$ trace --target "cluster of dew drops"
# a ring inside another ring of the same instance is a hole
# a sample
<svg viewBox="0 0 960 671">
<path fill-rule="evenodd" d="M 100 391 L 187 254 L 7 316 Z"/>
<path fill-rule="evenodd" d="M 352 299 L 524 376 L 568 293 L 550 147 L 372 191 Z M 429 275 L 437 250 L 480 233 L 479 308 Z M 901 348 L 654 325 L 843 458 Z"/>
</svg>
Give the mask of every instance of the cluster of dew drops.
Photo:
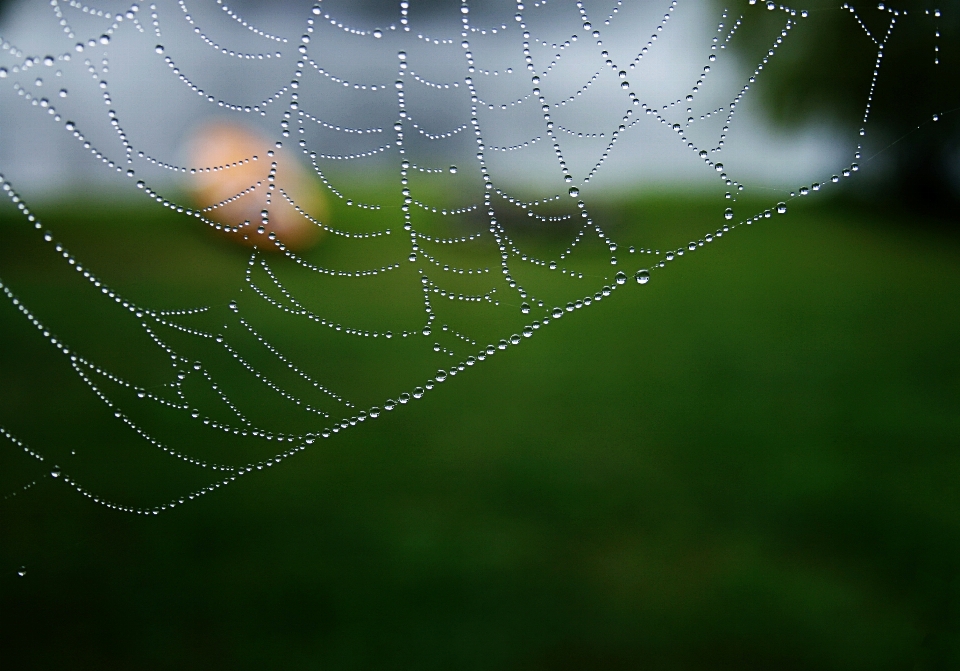
<svg viewBox="0 0 960 671">
<path fill-rule="evenodd" d="M 527 316 L 535 309 L 544 308 L 544 315 L 523 326 L 520 331 L 478 350 L 452 367 L 441 368 L 424 383 L 383 402 L 383 410 L 390 411 L 415 399 L 419 399 L 438 385 L 502 351 L 519 344 L 553 321 L 603 300 L 628 282 L 629 276 L 623 270 L 616 272 L 612 282 L 593 293 L 568 302 L 565 306 L 548 307 L 513 278 L 508 261 L 512 257 L 552 270 L 559 268 L 558 262 L 533 258 L 518 248 L 497 220 L 493 207 L 496 197 L 526 211 L 527 215 L 547 222 L 572 216 L 550 218 L 535 212 L 536 206 L 560 199 L 555 196 L 531 203 L 523 203 L 497 187 L 487 164 L 485 151 L 520 151 L 540 141 L 550 142 L 553 146 L 562 178 L 568 184 L 567 197 L 579 199 L 582 189 L 603 165 L 619 139 L 644 119 L 650 119 L 675 135 L 680 143 L 704 161 L 707 169 L 714 171 L 729 189 L 725 197 L 736 202 L 736 195 L 744 190 L 744 185 L 726 174 L 723 163 L 715 160 L 722 151 L 726 134 L 733 122 L 736 109 L 790 33 L 808 14 L 773 2 L 760 3 L 769 11 L 784 14 L 784 27 L 734 100 L 727 106 L 706 111 L 701 116 L 701 120 L 725 114 L 725 123 L 717 146 L 705 148 L 697 146 L 687 138 L 688 128 L 697 123 L 693 105 L 715 62 L 741 25 L 743 17 L 734 18 L 725 11 L 711 45 L 707 64 L 686 97 L 660 106 L 653 106 L 642 100 L 628 80 L 628 72 L 636 69 L 654 48 L 681 0 L 672 1 L 655 30 L 633 60 L 627 63 L 616 63 L 603 45 L 603 32 L 619 14 L 620 1 L 603 23 L 591 19 L 583 2 L 575 3 L 583 25 L 584 35 L 573 35 L 562 44 L 542 42 L 542 46 L 551 51 L 548 66 L 539 68 L 532 51 L 539 43 L 527 27 L 526 6 L 518 1 L 514 24 L 482 29 L 472 25 L 468 4 L 462 4 L 460 42 L 468 76 L 457 82 L 430 82 L 414 72 L 406 52 L 399 51 L 397 81 L 391 85 L 382 83 L 372 84 L 351 82 L 328 71 L 309 55 L 311 41 L 320 26 L 344 32 L 361 40 L 382 38 L 388 33 L 409 34 L 417 40 L 431 45 L 456 45 L 458 41 L 450 37 L 437 37 L 413 31 L 409 16 L 410 3 L 405 0 L 400 3 L 400 22 L 383 28 L 361 28 L 350 26 L 324 10 L 320 3 L 312 8 L 305 33 L 295 42 L 299 55 L 293 80 L 279 87 L 276 93 L 256 104 L 240 103 L 222 99 L 194 84 L 158 41 L 155 50 L 176 77 L 206 102 L 234 112 L 266 116 L 268 107 L 286 97 L 290 101 L 280 124 L 282 137 L 288 138 L 294 130 L 302 137 L 308 122 L 335 131 L 362 137 L 381 135 L 386 129 L 349 128 L 317 117 L 300 108 L 299 91 L 310 71 L 341 86 L 372 93 L 391 92 L 396 95 L 398 118 L 393 128 L 395 135 L 390 141 L 372 150 L 343 155 L 330 155 L 311 150 L 304 138 L 297 142 L 327 189 L 348 206 L 374 210 L 382 206 L 354 202 L 332 184 L 321 168 L 322 161 L 334 162 L 351 161 L 375 155 L 392 149 L 399 153 L 403 227 L 411 236 L 409 261 L 414 262 L 421 258 L 438 268 L 440 273 L 488 275 L 490 268 L 458 268 L 443 262 L 423 249 L 423 240 L 439 246 L 468 243 L 478 239 L 487 232 L 445 240 L 434 238 L 414 229 L 410 207 L 416 207 L 444 216 L 453 216 L 474 211 L 486 212 L 490 221 L 489 233 L 494 238 L 501 253 L 501 271 L 506 284 L 520 296 L 520 312 Z M 177 407 L 189 411 L 194 419 L 212 427 L 238 435 L 250 435 L 289 444 L 288 448 L 267 460 L 242 466 L 220 466 L 203 463 L 175 452 L 144 432 L 95 386 L 86 370 L 90 370 L 138 391 L 138 397 L 154 400 L 159 398 L 132 384 L 103 371 L 73 354 L 23 306 L 7 287 L 0 283 L 6 295 L 63 354 L 70 354 L 74 366 L 82 378 L 109 407 L 116 408 L 115 415 L 153 445 L 176 457 L 201 466 L 224 472 L 224 477 L 194 492 L 154 507 L 140 508 L 111 502 L 86 489 L 57 466 L 49 471 L 49 477 L 66 483 L 90 500 L 115 510 L 140 514 L 155 515 L 228 485 L 244 475 L 269 468 L 305 449 L 320 437 L 325 438 L 382 415 L 378 406 L 359 411 L 350 403 L 311 379 L 261 336 L 256 337 L 296 373 L 355 412 L 315 434 L 283 436 L 249 428 L 249 423 L 214 384 L 213 388 L 241 420 L 244 428 L 235 428 L 203 416 L 185 402 Z M 35 68 L 47 68 L 56 82 L 63 81 L 63 71 L 54 67 L 70 63 L 73 58 L 101 47 L 109 46 L 115 33 L 128 23 L 141 34 L 162 38 L 160 16 L 156 6 L 151 3 L 145 13 L 136 2 L 123 12 L 111 14 L 73 0 L 63 5 L 57 0 L 51 0 L 51 6 L 66 36 L 72 40 L 77 38 L 64 10 L 78 11 L 106 20 L 110 25 L 100 36 L 78 41 L 69 51 L 56 56 L 37 57 L 29 56 L 7 41 L 0 40 L 0 48 L 18 61 L 16 65 L 0 67 L 0 79 L 15 78 L 14 91 L 28 104 L 64 124 L 61 114 L 44 92 L 50 88 L 46 82 L 51 77 L 33 73 Z M 483 183 L 483 203 L 459 209 L 439 208 L 414 199 L 407 179 L 411 172 L 455 175 L 464 169 L 453 165 L 440 167 L 417 165 L 407 154 L 404 135 L 412 129 L 428 140 L 443 140 L 463 132 L 475 134 L 477 145 L 477 163 Z M 223 335 L 203 333 L 180 326 L 171 320 L 174 316 L 203 311 L 210 308 L 162 313 L 143 308 L 119 295 L 87 269 L 46 231 L 9 183 L 0 176 L 0 184 L 7 196 L 67 262 L 104 295 L 144 321 L 143 325 L 152 339 L 169 354 L 180 372 L 177 381 L 171 385 L 179 395 L 181 382 L 192 370 L 211 378 L 201 365 L 181 358 L 148 327 L 146 319 L 221 343 L 237 360 L 240 356 L 225 341 Z M 626 110 L 616 130 L 610 133 L 580 132 L 557 126 L 551 116 L 557 106 L 571 104 L 599 80 L 603 69 L 610 69 L 623 96 Z M 258 160 L 258 156 L 227 166 L 185 167 L 155 159 L 140 151 L 136 151 L 123 130 L 122 121 L 112 108 L 112 99 L 105 76 L 110 71 L 106 53 L 99 64 L 86 57 L 84 65 L 99 89 L 111 123 L 124 147 L 125 155 L 122 160 L 115 160 L 92 145 L 75 123 L 66 120 L 65 129 L 102 164 L 131 178 L 135 175 L 132 165 L 138 158 L 158 167 L 186 174 L 226 170 Z M 469 122 L 448 132 L 429 132 L 411 116 L 407 109 L 408 86 L 419 85 L 441 90 L 463 92 L 469 96 L 472 112 Z M 260 221 L 224 226 L 207 218 L 206 213 L 210 208 L 199 211 L 180 205 L 149 187 L 144 180 L 137 180 L 136 185 L 144 194 L 164 207 L 197 219 L 219 231 L 241 235 L 264 235 L 266 244 L 273 244 L 288 258 L 308 269 L 321 274 L 360 277 L 380 274 L 399 268 L 398 263 L 365 270 L 339 271 L 319 267 L 300 259 L 272 232 L 267 233 L 270 224 L 269 209 L 263 210 Z M 483 106 L 493 111 L 504 110 L 527 99 L 538 102 L 543 112 L 544 134 L 509 147 L 485 147 L 477 111 Z M 603 67 L 572 95 L 558 103 L 546 99 L 539 87 L 566 50 L 579 39 L 593 40 Z M 634 272 L 632 277 L 638 285 L 648 285 L 653 272 L 708 245 L 738 227 L 753 224 L 787 212 L 787 198 L 769 209 L 764 209 L 735 223 L 734 207 L 727 207 L 723 214 L 724 223 L 715 231 L 674 250 L 628 249 L 630 253 L 654 255 L 653 263 Z M 470 45 L 471 41 L 516 29 L 522 36 L 524 68 L 508 68 L 502 72 L 485 70 L 479 65 Z M 423 291 L 426 323 L 420 331 L 402 331 L 400 337 L 431 336 L 438 327 L 471 347 L 478 343 L 468 335 L 457 332 L 447 325 L 436 327 L 432 301 L 443 299 L 500 304 L 496 287 L 476 297 L 446 291 L 421 267 L 419 272 Z M 247 286 L 279 308 L 348 335 L 391 339 L 395 335 L 388 331 L 381 333 L 345 326 L 307 311 L 280 282 L 261 258 L 261 265 L 286 302 L 274 301 L 251 280 L 251 270 L 256 264 L 252 257 L 247 272 Z M 565 160 L 557 130 L 574 138 L 605 138 L 608 143 L 597 163 L 579 185 L 574 183 L 574 177 Z M 485 103 L 479 96 L 476 76 L 515 76 L 524 69 L 530 74 L 531 91 L 524 99 L 510 103 Z M 271 168 L 265 186 L 260 182 L 234 198 L 261 187 L 266 189 L 268 208 L 277 189 L 289 205 L 329 233 L 353 240 L 390 235 L 390 230 L 359 234 L 337 229 L 310 217 L 275 182 L 277 164 L 271 151 L 266 155 Z M 179 0 L 180 18 L 188 22 L 199 39 L 219 55 L 247 60 L 280 59 L 284 52 L 248 52 L 221 45 L 208 36 L 191 15 L 186 0 Z M 878 47 L 877 61 L 863 118 L 863 127 L 867 123 L 884 47 L 899 17 L 907 14 L 879 5 L 879 10 L 890 14 L 890 25 L 885 35 L 872 35 L 851 5 L 845 3 L 845 7 Z M 587 230 L 592 228 L 610 249 L 612 265 L 617 265 L 617 245 L 590 216 L 582 200 L 577 200 L 579 215 L 586 223 L 561 259 L 567 257 Z M 237 22 L 259 39 L 269 40 L 273 45 L 286 45 L 289 39 L 265 32 L 246 20 L 223 0 L 216 3 L 229 19 Z M 856 172 L 860 167 L 854 162 L 838 173 L 790 192 L 790 199 L 805 197 Z M 41 461 L 43 457 L 3 430 L 7 438 Z M 274 385 L 272 389 L 300 406 L 302 401 Z M 66 98 L 69 91 L 66 87 L 55 83 L 56 97 Z M 434 350 L 448 356 L 457 356 L 453 351 L 436 343 Z M 563 273 L 583 279 L 584 273 L 562 268 Z M 546 6 L 546 1 L 533 2 L 533 10 Z M 934 19 L 940 18 L 940 10 L 926 12 Z M 935 63 L 939 63 L 939 44 L 935 44 Z M 231 311 L 239 312 L 235 302 L 231 302 Z M 854 158 L 860 160 L 859 144 Z M 26 568 L 21 568 L 19 575 L 26 575 Z M 19 82 L 26 77 L 28 84 Z"/>
</svg>

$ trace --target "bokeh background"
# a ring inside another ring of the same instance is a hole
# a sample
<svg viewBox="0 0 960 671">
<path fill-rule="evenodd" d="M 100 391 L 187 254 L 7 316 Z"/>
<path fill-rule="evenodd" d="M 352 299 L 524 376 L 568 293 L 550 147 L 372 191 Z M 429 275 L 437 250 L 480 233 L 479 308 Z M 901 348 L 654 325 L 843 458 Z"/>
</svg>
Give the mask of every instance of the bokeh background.
<svg viewBox="0 0 960 671">
<path fill-rule="evenodd" d="M 848 11 L 819 2 L 783 46 L 755 98 L 743 103 L 742 133 L 724 157 L 748 186 L 735 209 L 751 212 L 787 200 L 789 215 L 739 228 L 640 285 L 630 282 L 584 314 L 571 315 L 419 400 L 198 501 L 147 519 L 102 508 L 47 475 L 53 461 L 95 490 L 135 505 L 151 505 L 205 482 L 143 451 L 41 335 L 7 302 L 0 304 L 0 425 L 49 458 L 40 465 L 9 444 L 0 453 L 0 504 L 0 659 L 7 668 L 664 669 L 951 669 L 960 662 L 960 241 L 957 237 L 957 3 L 943 4 L 936 25 L 924 5 L 906 5 L 886 51 L 859 174 L 811 198 L 788 194 L 850 161 L 877 52 Z M 0 87 L 0 169 L 63 242 L 112 285 L 152 306 L 170 308 L 229 301 L 249 252 L 175 213 L 129 196 L 130 181 L 87 166 L 73 139 L 51 131 L 5 87 Z M 662 134 L 642 131 L 584 194 L 591 210 L 617 240 L 667 249 L 721 226 L 726 186 Z M 8 202 L 0 208 L 0 277 L 37 314 L 111 370 L 149 377 L 159 365 L 112 306 L 96 302 Z M 690 85 L 687 74 L 701 69 L 722 12 L 747 18 L 718 81 L 737 88 L 779 30 L 783 15 L 748 3 L 700 3 L 676 10 L 676 38 L 640 83 L 653 100 Z M 180 157 L 209 111 L 147 72 L 153 44 L 142 57 L 115 39 L 110 91 L 144 144 Z M 283 327 L 288 347 L 351 378 L 413 379 L 423 362 L 411 356 L 382 367 L 383 354 L 316 340 L 314 330 Z M 0 35 L 26 50 L 60 36 L 47 2 L 0 4 Z M 234 7 L 273 32 L 293 35 L 308 5 L 246 2 Z M 164 43 L 212 81 L 239 78 L 170 27 Z M 432 29 L 449 25 L 460 4 L 412 2 L 411 16 Z M 385 55 L 354 50 L 347 40 L 329 45 L 355 73 L 376 72 Z M 336 7 L 363 26 L 396 21 L 397 8 L 366 3 Z M 519 165 L 508 175 L 531 194 L 557 188 L 557 175 Z M 388 189 L 387 165 L 338 175 L 374 195 Z M 197 454 L 228 454 L 238 448 L 169 424 Z M 76 89 L 65 99 L 87 127 L 103 112 Z M 311 259 L 355 264 L 363 257 L 320 241 Z M 149 180 L 188 202 L 188 185 L 160 169 Z M 885 31 L 891 12 L 871 6 L 859 12 L 872 32 Z M 332 201 L 331 221 L 362 227 L 363 214 Z M 330 111 L 366 122 L 378 113 L 332 99 Z M 539 228 L 524 239 L 539 249 L 563 243 Z M 429 123 L 449 126 L 457 113 L 438 106 Z M 396 308 L 415 307 L 419 296 L 398 294 Z M 519 137 L 539 132 L 518 122 L 506 129 Z M 252 386 L 239 393 L 255 404 L 263 393 Z M 367 288 L 344 298 L 363 305 Z M 508 11 L 492 2 L 477 14 Z"/>
</svg>

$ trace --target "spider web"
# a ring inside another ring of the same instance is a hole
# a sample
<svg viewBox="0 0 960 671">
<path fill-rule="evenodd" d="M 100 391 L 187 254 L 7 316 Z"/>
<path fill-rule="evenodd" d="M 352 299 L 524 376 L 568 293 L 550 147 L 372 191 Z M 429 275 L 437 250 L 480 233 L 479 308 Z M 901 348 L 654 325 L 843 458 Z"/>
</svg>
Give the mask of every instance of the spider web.
<svg viewBox="0 0 960 671">
<path fill-rule="evenodd" d="M 877 56 L 858 131 L 842 164 L 758 208 L 739 207 L 749 180 L 722 162 L 742 108 L 795 29 L 801 31 L 809 13 L 768 1 L 740 15 L 718 10 L 717 30 L 695 45 L 666 46 L 680 14 L 704 11 L 693 3 L 548 2 L 461 4 L 456 18 L 428 16 L 418 23 L 417 3 L 400 2 L 397 15 L 379 25 L 333 1 L 297 9 L 302 31 L 283 35 L 256 25 L 228 3 L 180 0 L 110 8 L 51 0 L 47 52 L 29 53 L 2 39 L 0 82 L 5 96 L 35 112 L 47 130 L 68 135 L 87 169 L 108 176 L 115 191 L 132 194 L 172 217 L 250 246 L 234 270 L 235 283 L 204 304 L 186 304 L 176 294 L 152 302 L 102 275 L 30 209 L 11 178 L 0 176 L 0 187 L 51 255 L 84 283 L 86 300 L 108 308 L 149 362 L 140 368 L 94 343 L 72 343 L 21 300 L 15 286 L 0 280 L 1 293 L 46 340 L 138 450 L 152 451 L 197 474 L 200 484 L 184 489 L 178 474 L 175 495 L 144 503 L 104 495 L 63 465 L 67 456 L 26 444 L 4 428 L 8 442 L 45 466 L 45 474 L 111 510 L 154 516 L 294 457 L 337 434 L 396 412 L 515 347 L 530 347 L 557 319 L 581 319 L 616 293 L 656 284 L 657 275 L 713 249 L 730 233 L 787 213 L 788 201 L 831 189 L 858 170 L 883 54 L 902 12 L 888 7 L 871 8 L 870 25 L 880 16 L 886 26 L 877 33 L 850 4 L 842 6 L 863 29 L 869 53 Z M 720 199 L 715 226 L 681 241 L 650 228 L 610 230 L 589 204 L 623 152 L 645 152 L 634 139 L 641 128 L 659 134 L 685 153 Z M 188 165 L 154 129 L 161 117 L 178 114 L 183 124 L 210 111 L 254 125 L 270 137 L 270 150 L 222 165 Z M 258 181 L 218 204 L 198 208 L 183 192 L 192 179 L 255 166 Z M 335 214 L 315 217 L 279 178 L 280 156 L 294 156 L 318 178 Z M 781 24 L 759 61 L 745 71 L 728 50 L 743 25 L 761 13 L 775 13 Z M 114 92 L 109 82 L 116 70 L 145 64 L 138 78 L 145 96 L 152 82 L 176 82 L 183 99 L 147 107 Z M 324 233 L 318 252 L 296 250 L 272 223 L 285 210 Z M 696 49 L 701 63 L 675 82 L 650 81 L 649 63 L 671 58 L 671 48 Z M 267 195 L 260 217 L 223 223 L 213 210 L 257 193 Z M 37 478 L 7 495 L 16 497 L 37 484 Z M 736 86 L 711 87 L 717 77 Z M 228 67 L 243 74 L 224 79 Z"/>
</svg>

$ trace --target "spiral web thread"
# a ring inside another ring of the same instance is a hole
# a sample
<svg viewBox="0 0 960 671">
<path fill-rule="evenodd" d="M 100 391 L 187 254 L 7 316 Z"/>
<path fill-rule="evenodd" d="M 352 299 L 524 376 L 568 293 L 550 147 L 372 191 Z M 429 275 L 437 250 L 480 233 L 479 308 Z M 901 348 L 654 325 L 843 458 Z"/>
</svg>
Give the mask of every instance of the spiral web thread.
<svg viewBox="0 0 960 671">
<path fill-rule="evenodd" d="M 320 3 L 306 13 L 302 36 L 274 35 L 252 24 L 222 0 L 215 0 L 222 21 L 243 26 L 261 50 L 221 46 L 214 26 L 201 25 L 187 0 L 107 11 L 75 1 L 51 0 L 51 19 L 60 23 L 67 46 L 57 56 L 30 55 L 1 39 L 0 84 L 88 150 L 99 169 L 127 176 L 130 186 L 167 209 L 227 235 L 256 239 L 237 298 L 227 305 L 155 310 L 110 287 L 47 229 L 2 175 L 0 187 L 57 257 L 89 282 L 99 299 L 119 304 L 173 364 L 172 378 L 160 389 L 147 389 L 108 370 L 64 342 L 25 305 L 7 282 L 0 281 L 2 295 L 53 345 L 84 384 L 142 444 L 212 475 L 208 485 L 145 508 L 105 499 L 4 428 L 0 432 L 10 444 L 46 466 L 44 475 L 6 495 L 5 500 L 26 493 L 42 478 L 52 478 L 111 510 L 154 516 L 290 458 L 318 442 L 409 403 L 499 353 L 523 343 L 568 313 L 580 313 L 632 283 L 647 284 L 653 276 L 735 230 L 787 212 L 786 199 L 738 220 L 730 207 L 719 227 L 676 249 L 622 248 L 592 216 L 580 194 L 603 169 L 619 140 L 640 124 L 657 125 L 700 158 L 734 202 L 746 186 L 728 174 L 721 161 L 726 134 L 750 89 L 808 13 L 768 2 L 749 11 L 778 13 L 784 26 L 735 97 L 725 106 L 693 113 L 698 94 L 746 18 L 723 11 L 703 69 L 684 99 L 646 101 L 641 94 L 644 58 L 654 52 L 682 0 L 665 3 L 661 19 L 623 63 L 604 48 L 604 31 L 620 21 L 631 3 L 620 0 L 602 12 L 583 2 L 517 2 L 514 15 L 498 25 L 475 26 L 467 2 L 460 7 L 461 24 L 431 36 L 415 30 L 408 1 L 399 3 L 399 22 L 384 28 L 348 25 Z M 294 143 L 332 198 L 351 208 L 393 216 L 394 228 L 358 230 L 311 216 L 273 178 L 278 167 L 272 152 L 223 166 L 180 166 L 160 148 L 142 147 L 125 132 L 105 77 L 110 43 L 123 32 L 145 42 L 174 77 L 207 104 L 242 117 L 266 118 L 277 146 Z M 286 354 L 258 330 L 256 309 L 268 308 L 350 339 L 421 343 L 448 363 L 422 381 L 371 404 L 352 400 L 310 367 Z M 279 270 L 307 272 L 313 283 L 349 279 L 415 283 L 423 294 L 419 326 L 369 328 L 349 325 L 316 310 L 287 286 Z M 265 61 L 289 63 L 288 80 L 255 105 L 199 85 L 162 39 L 165 22 L 185 22 L 213 56 L 255 65 Z M 122 391 L 190 418 L 204 430 L 259 441 L 270 456 L 251 463 L 213 463 L 154 435 L 139 424 L 117 395 Z M 309 417 L 315 429 L 289 433 L 259 424 L 219 385 L 214 370 L 171 345 L 172 334 L 216 344 L 255 383 Z M 323 267 L 288 248 L 271 229 L 270 216 L 278 208 L 292 208 L 333 239 L 356 246 L 391 239 L 393 258 L 363 269 Z M 95 148 L 81 127 L 58 112 L 56 104 L 30 85 L 33 77 L 56 66 L 78 71 L 73 86 L 95 85 L 119 142 L 120 156 Z M 154 169 L 185 175 L 223 171 L 255 162 L 263 167 L 264 178 L 221 203 L 199 209 L 173 201 L 139 175 Z M 330 33 L 350 36 L 361 50 L 378 41 L 395 43 L 396 81 L 356 82 L 340 75 L 323 59 L 321 44 Z M 321 81 L 364 96 L 391 112 L 393 126 L 357 128 L 306 108 L 302 94 Z M 537 146 L 553 147 L 552 167 L 564 186 L 524 200 L 491 167 L 492 157 L 521 155 Z M 359 202 L 333 177 L 336 165 L 386 159 L 397 181 L 390 203 Z M 618 122 L 602 129 L 574 129 L 554 119 L 567 106 L 591 104 L 589 93 L 604 86 L 619 93 Z M 545 226 L 576 223 L 565 250 L 554 258 L 537 256 L 510 232 L 518 217 Z M 423 91 L 468 101 L 469 117 L 450 129 L 432 128 L 408 109 Z M 458 190 L 475 196 L 473 202 L 440 206 L 415 193 L 411 178 L 432 175 L 451 179 L 469 173 L 475 181 Z M 315 393 L 308 399 L 261 372 L 231 335 L 240 329 Z M 879 5 L 889 24 L 882 34 L 871 32 L 852 5 L 843 5 L 876 47 L 876 59 L 859 135 L 865 135 L 885 47 L 905 12 Z M 436 307 L 451 300 L 467 308 L 495 310 L 500 338 L 439 322 Z M 523 105 L 542 115 L 541 133 L 512 143 L 487 142 L 503 115 Z M 461 167 L 428 165 L 408 147 L 464 139 L 476 140 Z M 269 191 L 261 220 L 223 224 L 209 217 L 212 210 L 257 191 Z M 592 50 L 598 68 L 585 80 L 555 82 L 565 56 L 574 48 Z M 184 390 L 187 381 L 201 380 L 231 414 L 230 422 L 212 418 Z M 858 170 L 859 144 L 849 164 L 789 193 L 795 199 L 826 190 Z M 584 139 L 604 140 L 590 168 L 579 174 L 566 161 L 566 146 Z M 420 73 L 424 52 L 455 62 L 460 78 L 439 83 Z M 559 272 L 570 278 L 566 301 L 541 299 L 536 277 Z M 568 14 L 578 28 L 559 41 L 536 34 L 539 20 Z M 508 41 L 509 64 L 492 67 L 477 53 L 488 40 Z M 722 132 L 705 147 L 690 140 L 689 132 L 704 120 L 723 118 Z M 485 84 L 494 79 L 521 82 L 526 92 L 501 102 Z M 355 144 L 353 151 L 330 151 L 311 134 L 321 128 Z M 483 263 L 462 264 L 449 251 L 483 244 Z M 101 22 L 103 30 L 85 36 L 71 26 L 79 16 Z M 224 330 L 196 326 L 191 318 L 221 312 Z M 476 291 L 455 290 L 450 278 L 471 280 Z M 605 258 L 606 275 L 585 260 Z M 466 232 L 448 222 L 464 220 L 477 228 Z M 101 68 L 87 55 L 104 51 Z M 600 250 L 588 249 L 587 238 L 600 242 Z M 564 90 L 548 97 L 546 86 Z M 925 14 L 936 22 L 938 9 Z"/>
</svg>

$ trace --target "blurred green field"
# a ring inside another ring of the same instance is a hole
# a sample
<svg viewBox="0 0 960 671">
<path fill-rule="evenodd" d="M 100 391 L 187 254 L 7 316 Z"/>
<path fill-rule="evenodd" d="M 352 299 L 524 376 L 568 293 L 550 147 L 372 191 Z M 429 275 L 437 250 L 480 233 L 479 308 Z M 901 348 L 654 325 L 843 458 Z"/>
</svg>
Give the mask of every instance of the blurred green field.
<svg viewBox="0 0 960 671">
<path fill-rule="evenodd" d="M 9 669 L 954 669 L 960 662 L 960 239 L 900 214 L 826 202 L 735 232 L 639 286 L 631 281 L 603 302 L 554 324 L 406 407 L 332 438 L 265 472 L 150 520 L 105 510 L 46 477 L 27 493 L 0 501 L 0 665 Z M 0 301 L 0 424 L 92 487 L 137 505 L 163 501 L 205 480 L 134 442 L 56 353 L 7 301 Z M 43 220 L 95 270 L 155 308 L 229 300 L 246 255 L 171 217 L 130 206 L 97 209 L 82 201 L 46 207 Z M 163 361 L 139 353 L 137 324 L 122 325 L 10 209 L 0 212 L 0 277 L 67 341 L 131 376 L 159 375 Z M 717 213 L 695 199 L 668 198 L 609 205 L 606 213 L 624 240 L 641 226 L 643 236 L 708 232 Z M 45 472 L 9 444 L 0 451 L 3 494 Z M 368 375 L 381 364 L 353 352 L 348 369 Z M 192 448 L 225 454 L 232 448 L 200 435 Z M 405 381 L 411 372 L 400 365 L 388 374 Z"/>
</svg>

